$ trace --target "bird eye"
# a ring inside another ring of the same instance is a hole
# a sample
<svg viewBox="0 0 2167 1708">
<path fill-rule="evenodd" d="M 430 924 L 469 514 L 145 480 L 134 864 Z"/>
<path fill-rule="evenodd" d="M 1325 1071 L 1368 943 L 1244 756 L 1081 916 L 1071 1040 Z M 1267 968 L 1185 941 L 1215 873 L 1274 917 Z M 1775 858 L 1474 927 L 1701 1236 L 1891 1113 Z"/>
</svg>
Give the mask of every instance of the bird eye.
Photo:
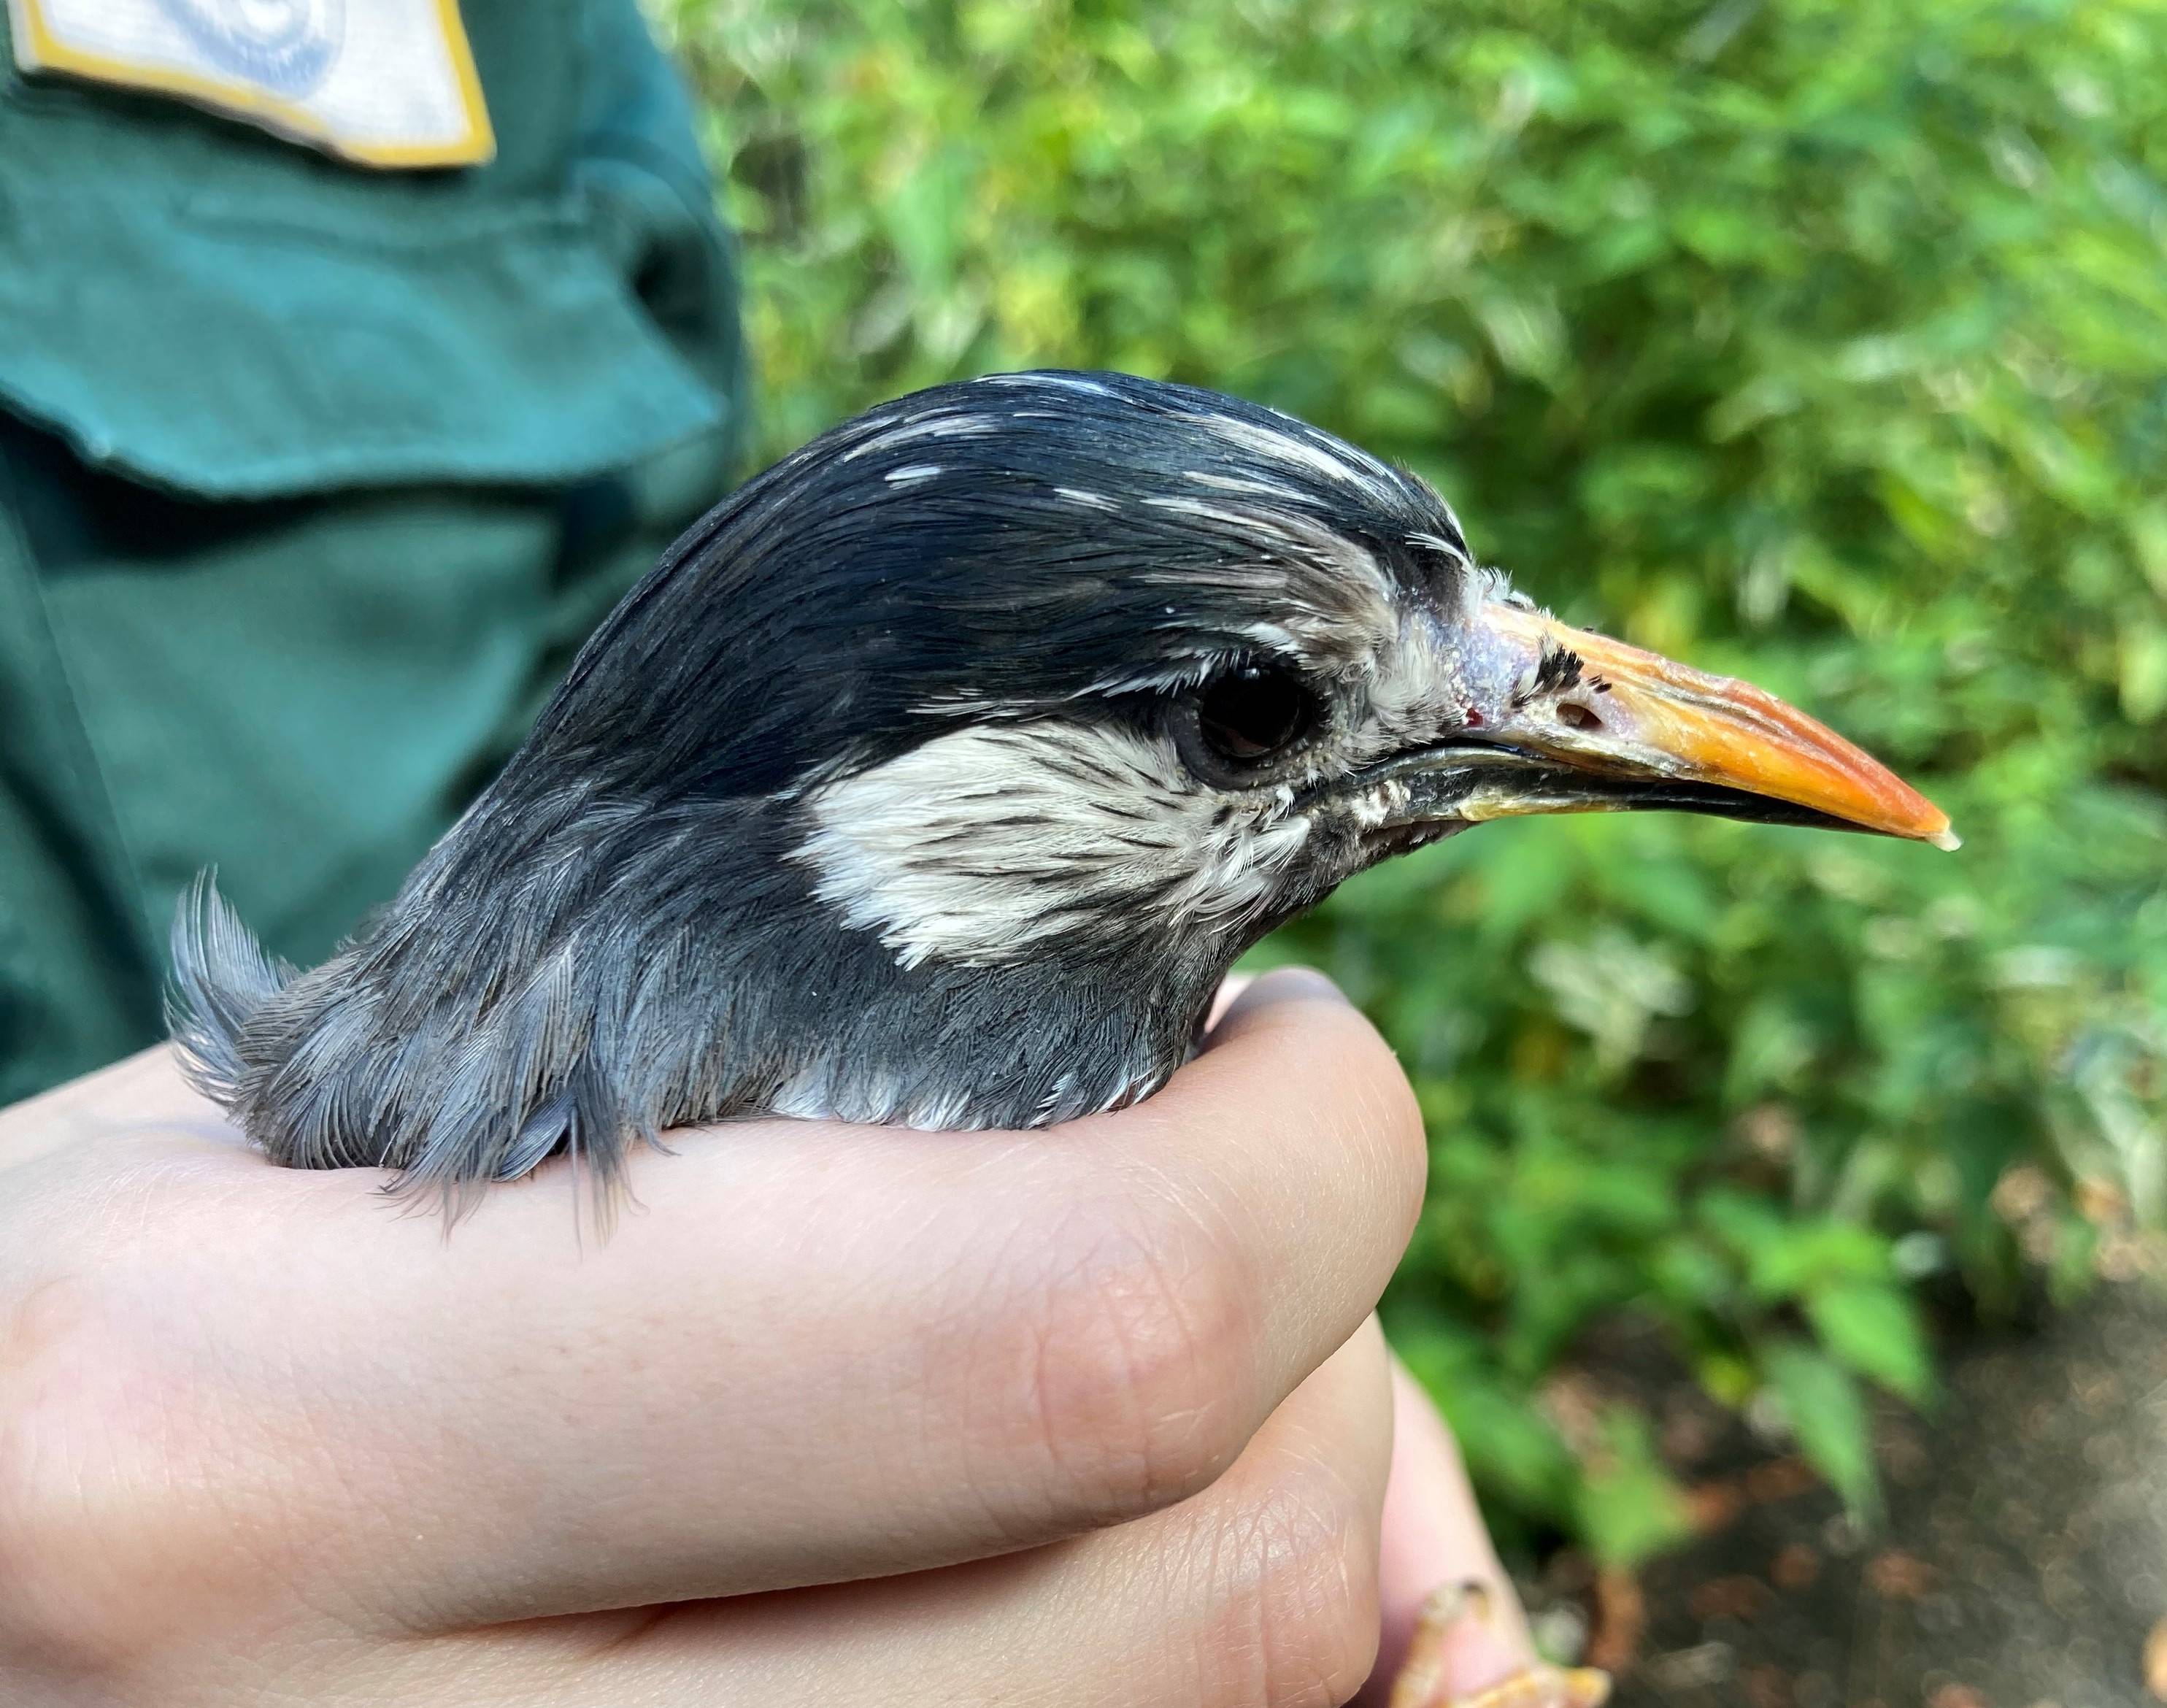
<svg viewBox="0 0 2167 1708">
<path fill-rule="evenodd" d="M 1205 683 L 1195 701 L 1195 729 L 1200 746 L 1219 768 L 1232 774 L 1253 771 L 1295 748 L 1314 729 L 1322 710 L 1317 695 L 1299 675 L 1281 665 L 1250 663 L 1235 666 Z"/>
</svg>

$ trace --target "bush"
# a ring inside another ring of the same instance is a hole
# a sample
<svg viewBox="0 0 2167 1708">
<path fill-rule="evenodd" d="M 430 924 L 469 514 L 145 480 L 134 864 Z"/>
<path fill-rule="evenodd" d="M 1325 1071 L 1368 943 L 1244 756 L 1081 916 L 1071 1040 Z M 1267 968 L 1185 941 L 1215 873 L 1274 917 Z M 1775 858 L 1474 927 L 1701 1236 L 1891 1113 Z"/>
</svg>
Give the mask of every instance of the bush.
<svg viewBox="0 0 2167 1708">
<path fill-rule="evenodd" d="M 748 257 L 770 454 L 875 400 L 963 374 L 1037 364 L 1114 367 L 1216 386 L 1280 405 L 1415 469 L 1454 499 L 1480 549 L 1565 617 L 1760 682 L 1822 713 L 1926 785 L 1967 835 L 1962 853 L 1696 820 L 1597 818 L 1499 825 L 1368 875 L 1264 951 L 1318 962 L 1354 991 L 1399 1046 L 1433 1124 L 1432 1201 L 1387 1308 L 1398 1345 L 1452 1414 L 1496 1517 L 1566 1531 L 1626 1564 L 1672 1535 L 1677 1504 L 1629 1408 L 1561 1430 L 1539 1397 L 1591 1321 L 1624 1310 L 1654 1315 L 1713 1394 L 1778 1414 L 1855 1505 L 1873 1501 L 1860 1383 L 1926 1400 L 1932 1376 L 1911 1284 L 1946 1271 L 1994 1308 L 2042 1274 L 2058 1286 L 2148 1265 L 2167 1190 L 2167 899 L 2162 895 L 2167 637 L 2167 40 L 2138 0 L 1477 1 L 1465 4 L 661 0 L 662 22 L 702 91 Z"/>
</svg>

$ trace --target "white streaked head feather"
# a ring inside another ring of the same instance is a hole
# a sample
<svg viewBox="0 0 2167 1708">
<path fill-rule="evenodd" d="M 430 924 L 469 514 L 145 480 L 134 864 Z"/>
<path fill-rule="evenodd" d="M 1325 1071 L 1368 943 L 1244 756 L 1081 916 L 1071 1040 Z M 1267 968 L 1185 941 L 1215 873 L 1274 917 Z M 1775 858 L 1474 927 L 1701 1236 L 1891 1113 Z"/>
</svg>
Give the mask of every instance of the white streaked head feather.
<svg viewBox="0 0 2167 1708">
<path fill-rule="evenodd" d="M 1195 423 L 1250 454 L 1308 469 L 1373 499 L 1389 498 L 1398 483 L 1386 466 L 1354 448 L 1329 441 L 1292 416 L 1281 416 L 1287 425 L 1282 429 L 1216 411 L 1192 416 Z"/>
<path fill-rule="evenodd" d="M 974 383 L 985 385 L 1028 388 L 1058 388 L 1105 397 L 1116 396 L 1113 390 L 1102 383 L 1079 374 L 1045 371 L 1012 374 L 996 374 L 980 376 Z"/>
<path fill-rule="evenodd" d="M 841 454 L 840 461 L 847 462 L 925 439 L 940 440 L 983 437 L 1001 432 L 1004 423 L 999 416 L 960 415 L 922 411 L 887 425 Z"/>
</svg>

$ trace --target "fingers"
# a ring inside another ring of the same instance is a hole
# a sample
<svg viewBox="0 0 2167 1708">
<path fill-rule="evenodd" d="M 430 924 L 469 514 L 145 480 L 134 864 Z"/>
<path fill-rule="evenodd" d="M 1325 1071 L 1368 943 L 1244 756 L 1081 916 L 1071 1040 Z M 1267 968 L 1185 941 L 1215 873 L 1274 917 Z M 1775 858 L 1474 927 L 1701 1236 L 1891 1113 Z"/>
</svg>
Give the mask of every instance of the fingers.
<svg viewBox="0 0 2167 1708">
<path fill-rule="evenodd" d="M 1427 1159 L 1419 1111 L 1391 1049 L 1329 981 L 1312 972 L 1281 969 L 1247 984 L 1220 1017 L 1202 1053 L 1156 1098 L 1114 1120 L 1077 1124 L 1060 1135 L 1096 1165 L 1116 1171 L 1136 1198 L 1173 1211 L 1179 1225 L 1196 1227 L 1260 1315 L 1262 1351 L 1281 1361 L 1264 1373 L 1272 1404 L 1367 1314 L 1398 1262 L 1420 1207 Z"/>
<path fill-rule="evenodd" d="M 1391 1400 L 1382 1339 L 1370 1323 L 1309 1378 L 1260 1430 L 1230 1472 L 1202 1495 L 1144 1520 L 1029 1553 L 903 1578 L 697 1605 L 621 1631 L 596 1620 L 492 1641 L 488 1695 L 458 1697 L 471 1708 L 501 1702 L 556 1708 L 753 1701 L 771 1708 L 951 1708 L 951 1705 L 1061 1705 L 1061 1708 L 1189 1708 L 1343 1700 L 1368 1671 L 1375 1645 L 1377 1526 L 1390 1455 Z M 565 1647 L 580 1642 L 592 1658 L 585 1667 L 564 1665 Z"/>
<path fill-rule="evenodd" d="M 1497 1683 L 1534 1661 L 1534 1652 L 1515 1589 L 1498 1561 L 1475 1499 L 1456 1444 L 1427 1394 L 1396 1358 L 1391 1364 L 1395 1424 L 1390 1480 L 1381 1525 L 1380 1584 L 1382 1634 L 1375 1672 L 1359 1700 L 1360 1705 L 1384 1705 L 1405 1660 L 1418 1618 L 1433 1593 L 1446 1584 L 1479 1584 L 1486 1593 L 1488 1618 L 1465 1617 L 1450 1627 L 1437 1683 L 1453 1696 L 1470 1694 Z"/>
<path fill-rule="evenodd" d="M 1391 1273 L 1419 1201 L 1423 1148 L 1405 1082 L 1376 1035 L 1320 979 L 1274 975 L 1244 994 L 1201 1057 L 1139 1108 L 1037 1134 L 934 1134 L 764 1121 L 680 1136 L 678 1155 L 640 1158 L 633 1183 L 644 1206 L 606 1243 L 581 1245 L 562 1177 L 497 1190 L 458 1228 L 389 1210 L 372 1174 L 277 1171 L 178 1122 L 172 1178 L 131 1189 L 135 1211 L 101 1218 L 103 1247 L 80 1254 L 86 1355 L 66 1392 L 97 1422 L 87 1475 L 119 1521 L 170 1530 L 165 1546 L 119 1551 L 183 1571 L 192 1594 L 311 1599 L 345 1623 L 414 1631 L 824 1582 L 973 1558 L 1158 1510 L 1212 1483 L 1274 1408 L 1361 1323 Z M 176 1462 L 215 1468 L 176 1487 Z"/>
</svg>

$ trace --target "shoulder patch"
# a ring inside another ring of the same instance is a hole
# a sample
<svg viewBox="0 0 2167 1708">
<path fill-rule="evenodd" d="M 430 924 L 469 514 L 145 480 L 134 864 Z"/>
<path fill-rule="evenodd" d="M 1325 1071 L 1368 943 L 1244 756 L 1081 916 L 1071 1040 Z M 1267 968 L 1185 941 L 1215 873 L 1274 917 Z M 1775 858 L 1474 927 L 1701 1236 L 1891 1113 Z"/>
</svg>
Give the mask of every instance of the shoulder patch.
<svg viewBox="0 0 2167 1708">
<path fill-rule="evenodd" d="M 16 61 L 28 73 L 56 73 L 176 97 L 364 165 L 379 167 L 431 167 L 479 163 L 492 157 L 495 145 L 457 0 L 8 0 Z"/>
</svg>

